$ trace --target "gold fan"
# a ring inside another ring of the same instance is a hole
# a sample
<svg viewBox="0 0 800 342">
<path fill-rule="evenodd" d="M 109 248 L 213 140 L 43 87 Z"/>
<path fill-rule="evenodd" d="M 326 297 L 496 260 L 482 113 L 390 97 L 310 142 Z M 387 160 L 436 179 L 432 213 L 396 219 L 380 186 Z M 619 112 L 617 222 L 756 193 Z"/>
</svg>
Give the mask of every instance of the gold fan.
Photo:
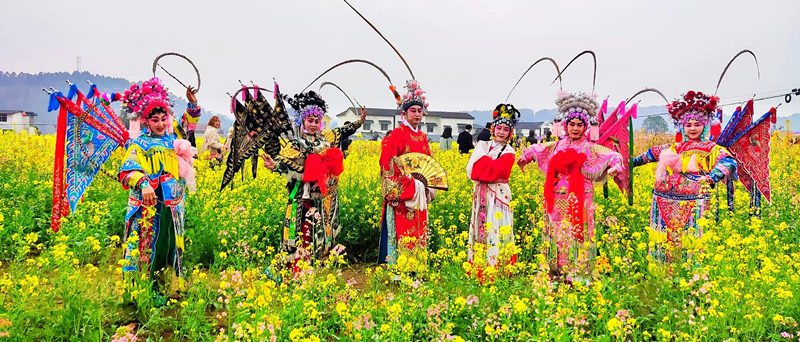
<svg viewBox="0 0 800 342">
<path fill-rule="evenodd" d="M 421 181 L 426 187 L 435 189 L 448 190 L 447 175 L 440 163 L 430 156 L 420 153 L 406 153 L 393 158 L 393 162 L 404 175 L 412 177 Z"/>
</svg>

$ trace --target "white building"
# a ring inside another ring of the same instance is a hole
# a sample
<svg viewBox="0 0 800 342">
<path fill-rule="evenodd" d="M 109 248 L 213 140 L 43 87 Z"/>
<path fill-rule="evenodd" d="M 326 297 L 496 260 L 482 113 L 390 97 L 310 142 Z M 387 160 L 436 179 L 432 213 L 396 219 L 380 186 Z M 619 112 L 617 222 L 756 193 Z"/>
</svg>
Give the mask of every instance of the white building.
<svg viewBox="0 0 800 342">
<path fill-rule="evenodd" d="M 29 111 L 13 110 L 0 110 L 0 130 L 11 130 L 18 132 L 25 130 L 32 134 L 35 133 L 34 117 L 38 114 Z"/>
<path fill-rule="evenodd" d="M 518 122 L 515 128 L 516 130 L 516 135 L 520 137 L 528 137 L 531 131 L 533 132 L 535 137 L 541 137 L 545 135 L 547 131 L 552 131 L 552 122 L 546 121 L 544 122 Z"/>
<path fill-rule="evenodd" d="M 460 112 L 430 111 L 423 119 L 421 125 L 427 135 L 429 140 L 434 142 L 438 141 L 445 127 L 451 127 L 454 138 L 462 131 L 466 125 L 473 125 L 474 121 L 474 117 L 468 113 Z M 362 134 L 362 139 L 369 140 L 380 140 L 389 131 L 401 125 L 401 113 L 396 109 L 366 108 L 367 116 L 365 124 L 356 132 Z M 354 121 L 358 120 L 357 109 L 352 107 L 336 115 L 340 127 L 346 121 Z"/>
</svg>

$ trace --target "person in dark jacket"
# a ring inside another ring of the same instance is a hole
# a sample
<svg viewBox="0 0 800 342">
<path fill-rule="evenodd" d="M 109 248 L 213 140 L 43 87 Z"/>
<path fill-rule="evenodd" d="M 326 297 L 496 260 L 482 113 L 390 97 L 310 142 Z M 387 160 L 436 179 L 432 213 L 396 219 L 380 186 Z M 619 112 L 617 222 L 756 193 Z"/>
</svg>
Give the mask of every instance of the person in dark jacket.
<svg viewBox="0 0 800 342">
<path fill-rule="evenodd" d="M 491 138 L 491 131 L 490 133 L 491 126 L 491 122 L 487 122 L 485 127 L 479 134 L 477 138 L 478 141 L 486 141 L 488 142 Z"/>
<path fill-rule="evenodd" d="M 529 145 L 537 144 L 538 143 L 538 139 L 535 137 L 534 130 L 530 130 L 527 139 L 526 139 Z"/>
<path fill-rule="evenodd" d="M 473 129 L 471 125 L 467 125 L 464 131 L 459 134 L 457 139 L 457 143 L 459 146 L 459 153 L 464 154 L 469 153 L 474 147 L 473 143 L 472 134 L 469 132 Z"/>
</svg>

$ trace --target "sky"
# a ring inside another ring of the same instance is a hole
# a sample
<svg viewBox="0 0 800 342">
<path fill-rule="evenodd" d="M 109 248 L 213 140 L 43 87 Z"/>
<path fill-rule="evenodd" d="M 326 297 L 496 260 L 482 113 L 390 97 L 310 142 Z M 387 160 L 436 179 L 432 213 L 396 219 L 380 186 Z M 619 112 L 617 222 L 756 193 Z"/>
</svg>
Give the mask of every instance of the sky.
<svg viewBox="0 0 800 342">
<path fill-rule="evenodd" d="M 656 87 L 672 99 L 690 89 L 713 92 L 720 74 L 732 56 L 744 48 L 756 53 L 760 67 L 760 80 L 751 56 L 742 56 L 733 63 L 718 92 L 724 103 L 740 101 L 755 94 L 768 95 L 800 87 L 800 1 L 683 1 L 600 1 L 350 0 L 403 54 L 428 97 L 431 111 L 489 110 L 504 101 L 513 84 L 533 61 L 546 55 L 555 58 L 562 67 L 576 54 L 586 49 L 595 51 L 598 61 L 595 93 L 613 102 L 621 100 L 646 87 Z M 81 56 L 81 70 L 135 80 L 150 78 L 152 60 L 163 52 L 178 52 L 194 60 L 203 79 L 198 97 L 202 107 L 229 114 L 229 93 L 239 88 L 239 80 L 271 88 L 274 77 L 284 93 L 297 93 L 324 70 L 343 60 L 358 58 L 372 61 L 385 69 L 399 89 L 410 75 L 389 46 L 341 0 L 185 1 L 22 1 L 0 0 L 0 71 L 37 73 L 76 70 L 76 57 Z M 332 71 L 309 89 L 316 89 L 321 81 L 335 82 L 362 105 L 389 109 L 395 105 L 386 81 L 374 68 L 354 63 Z M 509 99 L 517 108 L 550 109 L 559 88 L 552 65 L 541 63 L 531 70 Z M 586 55 L 563 73 L 563 90 L 592 92 L 592 62 Z M 164 59 L 162 64 L 186 83 L 196 83 L 192 69 L 179 59 Z M 343 111 L 350 103 L 331 86 L 321 90 L 332 114 Z M 779 116 L 800 112 L 800 97 L 778 109 Z M 641 105 L 659 105 L 665 103 L 653 94 L 641 97 Z M 762 112 L 782 101 L 778 99 L 759 102 L 755 111 Z M 156 73 L 174 90 L 180 85 L 161 72 Z"/>
</svg>

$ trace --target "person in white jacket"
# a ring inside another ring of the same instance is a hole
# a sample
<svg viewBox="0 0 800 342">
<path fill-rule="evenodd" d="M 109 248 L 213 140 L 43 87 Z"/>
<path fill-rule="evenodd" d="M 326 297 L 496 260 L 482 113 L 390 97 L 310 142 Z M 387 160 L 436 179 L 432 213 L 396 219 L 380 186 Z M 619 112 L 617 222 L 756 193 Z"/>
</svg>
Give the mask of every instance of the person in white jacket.
<svg viewBox="0 0 800 342">
<path fill-rule="evenodd" d="M 219 117 L 215 115 L 210 118 L 204 134 L 204 140 L 200 152 L 209 151 L 209 156 L 210 166 L 212 170 L 218 165 L 221 165 L 223 157 L 223 153 L 228 150 L 228 147 L 220 142 L 220 137 L 218 133 L 221 124 Z"/>
<path fill-rule="evenodd" d="M 493 112 L 491 141 L 478 140 L 467 166 L 467 174 L 474 184 L 472 200 L 472 212 L 469 231 L 468 261 L 472 266 L 474 272 L 480 281 L 494 281 L 496 271 L 501 271 L 507 265 L 516 263 L 513 229 L 513 210 L 510 204 L 512 199 L 511 190 L 508 183 L 515 160 L 515 151 L 512 145 L 514 128 L 521 113 L 511 104 L 498 104 Z M 487 267 L 493 267 L 495 271 L 487 271 Z"/>
</svg>

